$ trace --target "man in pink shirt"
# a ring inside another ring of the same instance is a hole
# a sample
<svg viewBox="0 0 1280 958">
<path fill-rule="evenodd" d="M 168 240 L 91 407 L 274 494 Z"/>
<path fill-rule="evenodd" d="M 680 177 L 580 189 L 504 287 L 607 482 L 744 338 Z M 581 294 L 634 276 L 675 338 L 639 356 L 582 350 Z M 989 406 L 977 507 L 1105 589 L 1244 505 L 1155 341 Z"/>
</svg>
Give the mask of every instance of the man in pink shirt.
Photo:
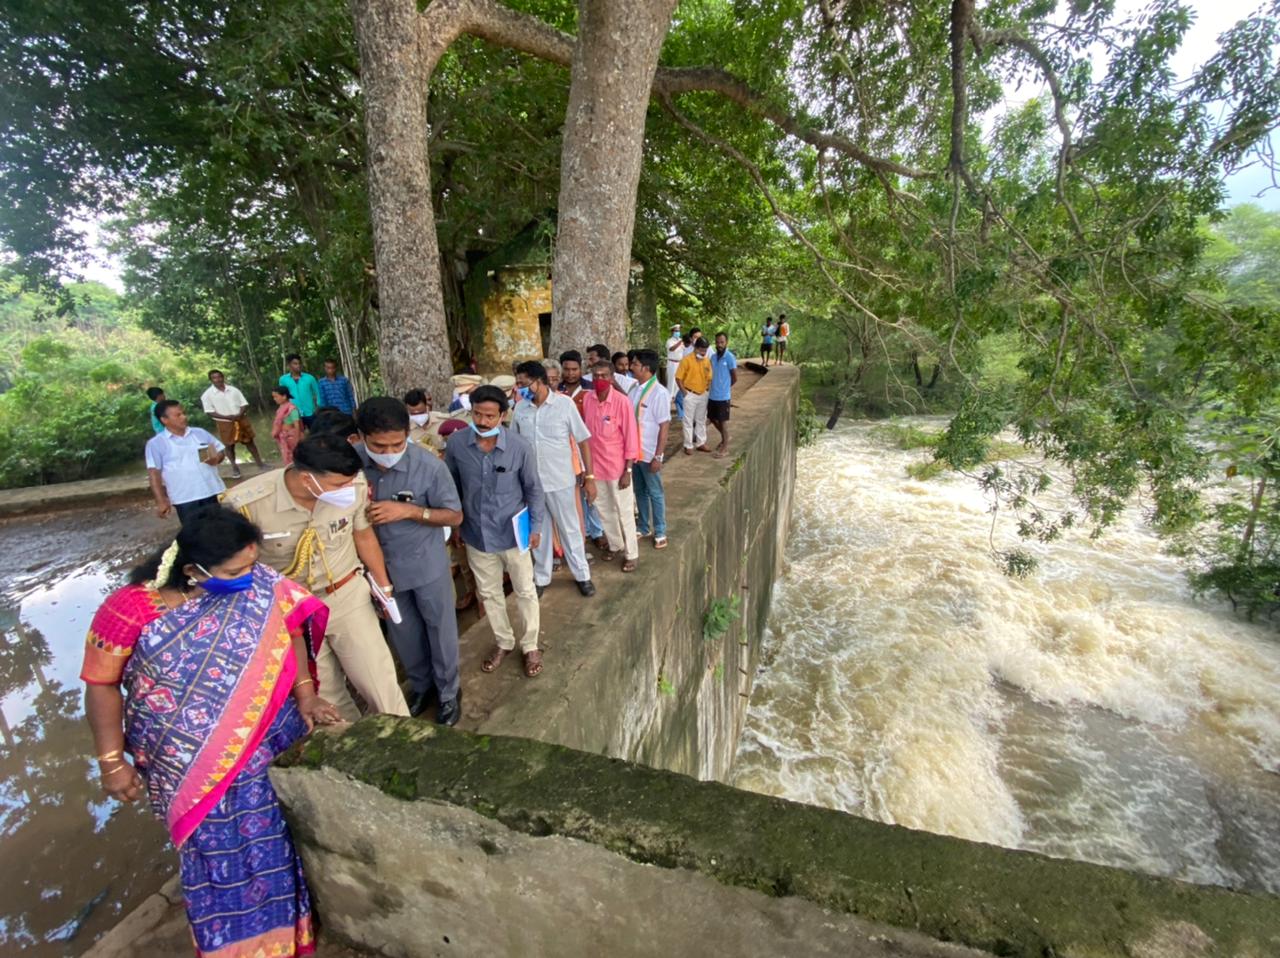
<svg viewBox="0 0 1280 958">
<path fill-rule="evenodd" d="M 597 491 L 596 503 L 609 547 L 603 558 L 610 561 L 618 553 L 624 553 L 623 572 L 635 571 L 639 553 L 636 533 L 634 491 L 631 486 L 631 468 L 639 453 L 638 427 L 633 406 L 623 393 L 613 388 L 613 367 L 606 357 L 593 365 L 591 388 L 582 401 L 582 417 L 590 433 L 590 451 Z"/>
</svg>

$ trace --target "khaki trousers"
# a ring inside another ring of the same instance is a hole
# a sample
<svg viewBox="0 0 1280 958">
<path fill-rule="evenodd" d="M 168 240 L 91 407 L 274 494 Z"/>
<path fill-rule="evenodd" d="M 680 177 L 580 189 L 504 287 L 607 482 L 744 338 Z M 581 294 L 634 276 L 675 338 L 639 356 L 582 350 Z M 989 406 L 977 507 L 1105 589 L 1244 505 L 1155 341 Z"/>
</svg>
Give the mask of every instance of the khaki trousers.
<svg viewBox="0 0 1280 958">
<path fill-rule="evenodd" d="M 498 646 L 507 651 L 514 650 L 516 640 L 508 615 L 503 586 L 503 572 L 510 576 L 523 626 L 520 642 L 521 653 L 527 653 L 537 649 L 540 626 L 540 607 L 535 585 L 531 552 L 513 548 L 499 552 L 490 553 L 468 546 L 468 556 L 479 594 Z"/>
<path fill-rule="evenodd" d="M 597 497 L 595 503 L 600 515 L 603 528 L 611 551 L 616 552 L 623 551 L 626 559 L 635 560 L 639 555 L 635 521 L 635 499 L 633 486 L 629 483 L 626 488 L 620 488 L 618 481 L 597 480 Z"/>
<path fill-rule="evenodd" d="M 316 594 L 331 610 L 324 641 L 317 656 L 318 694 L 336 707 L 345 721 L 356 721 L 361 715 L 345 684 L 348 677 L 372 712 L 408 716 L 409 712 L 397 680 L 395 665 L 374 610 L 368 584 L 363 575 L 358 575 L 330 595 Z"/>
<path fill-rule="evenodd" d="M 706 444 L 707 438 L 707 417 L 708 397 L 707 393 L 698 394 L 687 391 L 684 398 L 684 414 L 682 419 L 683 435 L 683 445 L 685 449 L 700 447 Z"/>
</svg>

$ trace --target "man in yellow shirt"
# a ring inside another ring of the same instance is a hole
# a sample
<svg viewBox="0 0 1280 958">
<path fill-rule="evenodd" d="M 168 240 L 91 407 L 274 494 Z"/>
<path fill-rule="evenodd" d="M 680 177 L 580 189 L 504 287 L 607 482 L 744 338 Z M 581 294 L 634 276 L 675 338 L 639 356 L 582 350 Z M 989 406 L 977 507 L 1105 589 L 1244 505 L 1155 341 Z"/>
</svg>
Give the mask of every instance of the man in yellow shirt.
<svg viewBox="0 0 1280 958">
<path fill-rule="evenodd" d="M 683 398 L 684 415 L 682 420 L 684 454 L 691 455 L 695 447 L 700 451 L 708 451 L 706 444 L 706 432 L 708 396 L 713 374 L 712 366 L 708 356 L 709 342 L 701 337 L 694 342 L 694 350 L 681 361 L 676 372 L 676 384 Z"/>
</svg>

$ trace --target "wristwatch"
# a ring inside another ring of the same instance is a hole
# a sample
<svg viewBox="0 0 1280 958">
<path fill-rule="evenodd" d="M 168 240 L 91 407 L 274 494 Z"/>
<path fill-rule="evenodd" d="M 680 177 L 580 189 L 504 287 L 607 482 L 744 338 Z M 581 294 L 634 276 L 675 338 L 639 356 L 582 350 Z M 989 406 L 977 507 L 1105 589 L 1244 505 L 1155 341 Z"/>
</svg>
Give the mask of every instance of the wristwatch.
<svg viewBox="0 0 1280 958">
<path fill-rule="evenodd" d="M 655 454 L 653 458 L 656 462 L 663 463 L 664 461 L 664 454 Z"/>
<path fill-rule="evenodd" d="M 431 507 L 425 507 L 422 512 L 421 518 L 424 523 L 429 522 L 431 518 Z"/>
</svg>

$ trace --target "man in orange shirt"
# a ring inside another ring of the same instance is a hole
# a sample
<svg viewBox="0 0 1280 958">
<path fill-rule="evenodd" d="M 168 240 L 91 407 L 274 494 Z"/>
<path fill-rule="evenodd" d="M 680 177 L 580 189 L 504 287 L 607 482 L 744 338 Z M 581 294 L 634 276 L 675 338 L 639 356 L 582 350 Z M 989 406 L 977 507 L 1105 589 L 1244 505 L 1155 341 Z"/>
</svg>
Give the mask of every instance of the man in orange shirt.
<svg viewBox="0 0 1280 958">
<path fill-rule="evenodd" d="M 635 522 L 635 502 L 631 469 L 639 454 L 638 427 L 634 408 L 629 399 L 613 386 L 613 366 L 607 358 L 597 361 L 592 370 L 592 389 L 583 400 L 583 419 L 590 434 L 589 446 L 593 471 L 597 491 L 596 502 L 608 547 L 602 558 L 610 560 L 619 553 L 624 553 L 623 572 L 635 571 L 639 554 Z"/>
</svg>

